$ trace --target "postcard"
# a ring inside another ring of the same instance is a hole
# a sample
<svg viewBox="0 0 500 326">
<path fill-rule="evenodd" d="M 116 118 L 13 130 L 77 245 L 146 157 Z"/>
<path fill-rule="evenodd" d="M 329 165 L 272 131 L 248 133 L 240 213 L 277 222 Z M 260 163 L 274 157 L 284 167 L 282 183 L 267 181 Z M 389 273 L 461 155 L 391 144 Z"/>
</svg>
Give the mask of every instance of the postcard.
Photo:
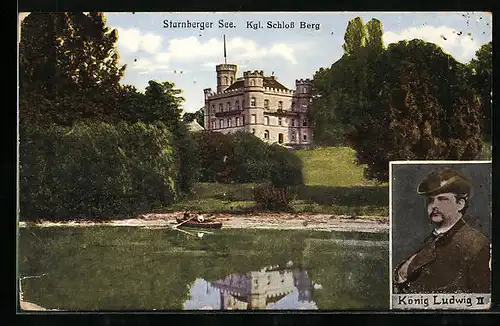
<svg viewBox="0 0 500 326">
<path fill-rule="evenodd" d="M 409 309 L 485 309 L 490 306 L 491 180 L 491 102 L 492 14 L 482 12 L 20 12 L 18 42 L 18 119 L 17 278 L 19 313 L 40 312 L 230 310 L 312 310 L 329 311 Z"/>
</svg>

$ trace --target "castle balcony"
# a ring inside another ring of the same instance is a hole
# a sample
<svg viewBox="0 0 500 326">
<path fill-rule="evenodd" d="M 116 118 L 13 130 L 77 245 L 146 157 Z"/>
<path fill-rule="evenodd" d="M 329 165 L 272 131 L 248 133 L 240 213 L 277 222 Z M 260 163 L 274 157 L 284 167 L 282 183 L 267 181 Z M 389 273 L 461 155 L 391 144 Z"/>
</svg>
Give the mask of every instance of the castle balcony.
<svg viewBox="0 0 500 326">
<path fill-rule="evenodd" d="M 265 115 L 282 117 L 289 116 L 298 116 L 299 114 L 299 112 L 279 109 L 275 111 L 271 111 L 267 110 L 263 112 L 264 114 Z"/>
<path fill-rule="evenodd" d="M 243 111 L 243 109 L 237 109 L 233 110 L 220 112 L 216 112 L 215 115 L 215 117 L 221 117 L 236 116 L 241 115 Z"/>
</svg>

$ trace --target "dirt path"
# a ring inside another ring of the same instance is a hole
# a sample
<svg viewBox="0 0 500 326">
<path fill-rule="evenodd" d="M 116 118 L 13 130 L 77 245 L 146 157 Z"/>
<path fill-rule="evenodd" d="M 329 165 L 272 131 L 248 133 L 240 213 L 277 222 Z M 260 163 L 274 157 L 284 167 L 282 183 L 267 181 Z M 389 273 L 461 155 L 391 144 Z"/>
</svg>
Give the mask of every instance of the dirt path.
<svg viewBox="0 0 500 326">
<path fill-rule="evenodd" d="M 265 213 L 267 214 L 240 215 L 222 214 L 204 215 L 214 218 L 223 223 L 223 229 L 249 228 L 260 229 L 285 229 L 294 230 L 303 229 L 327 231 L 338 231 L 377 232 L 388 232 L 389 226 L 387 217 L 367 217 L 363 216 L 354 218 L 349 216 L 310 214 Z M 145 214 L 134 218 L 119 220 L 113 220 L 99 223 L 87 221 L 53 222 L 44 221 L 36 225 L 43 227 L 72 226 L 108 225 L 119 226 L 135 226 L 156 228 L 165 227 L 170 227 L 176 224 L 175 216 L 179 216 L 183 213 L 160 213 Z M 20 227 L 25 227 L 26 223 L 20 221 Z"/>
</svg>

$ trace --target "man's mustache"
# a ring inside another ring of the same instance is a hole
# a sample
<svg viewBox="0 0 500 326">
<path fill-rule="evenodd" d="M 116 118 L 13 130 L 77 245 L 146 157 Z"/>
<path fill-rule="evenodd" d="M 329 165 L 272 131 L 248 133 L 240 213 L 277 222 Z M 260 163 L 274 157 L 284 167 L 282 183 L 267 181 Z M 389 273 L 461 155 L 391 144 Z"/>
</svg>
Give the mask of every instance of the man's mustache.
<svg viewBox="0 0 500 326">
<path fill-rule="evenodd" d="M 437 211 L 433 211 L 428 215 L 431 217 L 440 215 L 443 216 L 443 214 L 439 211 L 435 210 Z"/>
</svg>

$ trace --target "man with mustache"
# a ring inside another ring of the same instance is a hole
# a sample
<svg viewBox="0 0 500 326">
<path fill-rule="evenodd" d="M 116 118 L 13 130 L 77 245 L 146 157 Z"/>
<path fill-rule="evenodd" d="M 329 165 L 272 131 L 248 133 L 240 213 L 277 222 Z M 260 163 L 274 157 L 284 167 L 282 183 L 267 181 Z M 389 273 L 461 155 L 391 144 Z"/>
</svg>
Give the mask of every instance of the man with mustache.
<svg viewBox="0 0 500 326">
<path fill-rule="evenodd" d="M 464 217 L 473 189 L 469 180 L 453 169 L 445 168 L 433 172 L 417 187 L 417 194 L 427 197 L 427 210 L 430 220 L 434 226 L 434 230 L 424 241 L 420 249 L 397 266 L 394 271 L 394 293 L 490 293 L 490 244 L 487 238 L 480 232 L 465 222 Z"/>
</svg>

